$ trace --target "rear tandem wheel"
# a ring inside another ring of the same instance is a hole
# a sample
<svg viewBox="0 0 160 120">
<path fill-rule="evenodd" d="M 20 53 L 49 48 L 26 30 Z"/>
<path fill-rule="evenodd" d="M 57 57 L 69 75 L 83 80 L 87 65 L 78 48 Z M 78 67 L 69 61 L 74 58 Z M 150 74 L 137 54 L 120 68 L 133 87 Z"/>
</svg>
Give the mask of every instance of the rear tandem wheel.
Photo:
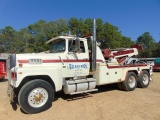
<svg viewBox="0 0 160 120">
<path fill-rule="evenodd" d="M 150 80 L 150 76 L 148 72 L 146 71 L 142 71 L 141 75 L 138 77 L 137 83 L 138 87 L 143 88 L 147 88 L 149 86 Z"/>
<path fill-rule="evenodd" d="M 135 90 L 135 89 L 137 86 L 137 77 L 135 73 L 134 72 L 130 72 L 127 74 L 127 78 L 126 76 L 125 82 L 124 80 L 121 84 L 120 82 L 119 85 L 123 90 L 127 91 L 131 91 Z"/>
</svg>

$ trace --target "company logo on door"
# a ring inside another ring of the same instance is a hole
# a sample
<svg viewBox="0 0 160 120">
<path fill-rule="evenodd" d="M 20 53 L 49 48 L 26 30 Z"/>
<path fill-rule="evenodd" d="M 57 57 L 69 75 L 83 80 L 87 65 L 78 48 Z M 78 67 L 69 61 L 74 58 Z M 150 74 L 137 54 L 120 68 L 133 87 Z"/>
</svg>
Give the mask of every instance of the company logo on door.
<svg viewBox="0 0 160 120">
<path fill-rule="evenodd" d="M 69 69 L 79 69 L 84 68 L 82 69 L 87 69 L 87 65 L 85 64 L 79 64 L 81 65 L 75 64 L 69 64 Z"/>
</svg>

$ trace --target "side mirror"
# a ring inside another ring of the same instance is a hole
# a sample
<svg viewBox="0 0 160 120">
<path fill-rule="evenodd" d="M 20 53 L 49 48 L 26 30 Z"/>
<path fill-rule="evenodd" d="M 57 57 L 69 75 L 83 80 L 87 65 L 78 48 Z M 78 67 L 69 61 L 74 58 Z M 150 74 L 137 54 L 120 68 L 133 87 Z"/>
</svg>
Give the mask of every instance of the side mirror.
<svg viewBox="0 0 160 120">
<path fill-rule="evenodd" d="M 75 39 L 76 51 L 77 52 L 79 53 L 80 51 L 80 40 L 81 39 L 77 38 Z"/>
<path fill-rule="evenodd" d="M 97 46 L 101 47 L 99 46 L 101 46 L 101 42 L 97 42 Z"/>
</svg>

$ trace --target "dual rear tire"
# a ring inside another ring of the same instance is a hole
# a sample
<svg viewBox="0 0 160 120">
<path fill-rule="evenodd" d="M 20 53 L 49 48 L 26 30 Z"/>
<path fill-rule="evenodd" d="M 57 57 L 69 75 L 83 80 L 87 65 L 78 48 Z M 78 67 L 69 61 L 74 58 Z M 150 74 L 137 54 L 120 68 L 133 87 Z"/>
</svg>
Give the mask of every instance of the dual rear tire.
<svg viewBox="0 0 160 120">
<path fill-rule="evenodd" d="M 137 83 L 138 87 L 143 88 L 147 88 L 149 86 L 150 80 L 150 76 L 148 72 L 147 71 L 143 71 L 139 77 L 138 77 L 137 81 L 138 85 Z"/>
<path fill-rule="evenodd" d="M 125 81 L 124 81 L 120 83 L 118 83 L 118 87 L 120 90 L 131 91 L 135 90 L 137 86 L 141 88 L 147 88 L 149 86 L 150 80 L 150 76 L 148 72 L 146 71 L 142 71 L 141 75 L 137 77 L 137 76 L 134 72 L 130 72 L 128 73 L 126 78 Z"/>
</svg>

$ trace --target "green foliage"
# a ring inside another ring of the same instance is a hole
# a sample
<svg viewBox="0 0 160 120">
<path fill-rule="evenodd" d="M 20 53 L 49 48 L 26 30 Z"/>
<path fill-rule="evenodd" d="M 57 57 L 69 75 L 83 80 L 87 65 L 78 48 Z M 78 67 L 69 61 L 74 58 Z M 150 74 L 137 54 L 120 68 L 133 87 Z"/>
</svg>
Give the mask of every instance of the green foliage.
<svg viewBox="0 0 160 120">
<path fill-rule="evenodd" d="M 114 26 L 107 22 L 103 24 L 103 23 L 99 18 L 97 21 L 97 38 L 102 44 L 102 46 L 100 47 L 104 48 L 108 47 L 109 48 L 116 48 L 129 47 L 135 43 L 131 40 L 131 39 L 127 37 L 122 35 L 118 28 L 119 27 Z M 98 21 L 99 19 L 99 23 Z"/>
<path fill-rule="evenodd" d="M 3 29 L 1 29 L 0 40 L 0 42 L 1 48 L 3 52 L 6 52 L 11 53 L 9 52 L 14 52 L 15 45 L 14 47 L 16 40 L 15 41 L 16 36 L 16 32 L 11 26 L 7 26 Z"/>
<path fill-rule="evenodd" d="M 137 41 L 135 42 L 138 44 L 142 44 L 142 45 L 144 48 L 145 52 L 139 55 L 141 57 L 152 57 L 155 55 L 153 55 L 155 50 L 159 47 L 155 44 L 157 44 L 154 40 L 152 36 L 151 36 L 149 32 L 145 32 L 145 33 L 138 37 Z"/>
<path fill-rule="evenodd" d="M 157 44 L 156 42 L 155 49 L 153 51 L 153 57 L 160 57 L 160 40 Z"/>
<path fill-rule="evenodd" d="M 52 21 L 48 22 L 44 20 L 40 20 L 33 24 L 31 24 L 26 28 L 21 29 L 18 31 L 14 30 L 11 26 L 8 26 L 3 29 L 0 30 L 0 52 L 10 53 L 15 52 L 19 53 L 23 53 L 40 52 L 48 50 L 49 48 L 45 41 L 47 41 L 53 37 L 59 36 L 63 33 L 67 33 L 70 31 L 72 35 L 76 35 L 78 30 L 82 33 L 78 35 L 82 35 L 87 34 L 92 32 L 92 29 L 93 19 L 89 18 L 85 19 L 78 19 L 73 17 L 70 20 L 60 19 L 56 21 Z M 134 44 L 134 41 L 133 41 L 128 37 L 122 35 L 121 32 L 118 27 L 114 26 L 108 22 L 104 22 L 102 19 L 98 18 L 97 20 L 96 18 L 96 23 L 97 29 L 96 27 L 97 35 L 97 41 L 101 42 L 101 48 L 125 48 L 129 47 Z M 160 51 L 158 47 L 159 44 L 156 44 L 151 35 L 147 32 L 142 35 L 138 37 L 136 43 L 141 43 L 145 48 L 146 49 L 146 53 L 149 53 L 149 56 L 158 56 L 152 51 Z"/>
</svg>

